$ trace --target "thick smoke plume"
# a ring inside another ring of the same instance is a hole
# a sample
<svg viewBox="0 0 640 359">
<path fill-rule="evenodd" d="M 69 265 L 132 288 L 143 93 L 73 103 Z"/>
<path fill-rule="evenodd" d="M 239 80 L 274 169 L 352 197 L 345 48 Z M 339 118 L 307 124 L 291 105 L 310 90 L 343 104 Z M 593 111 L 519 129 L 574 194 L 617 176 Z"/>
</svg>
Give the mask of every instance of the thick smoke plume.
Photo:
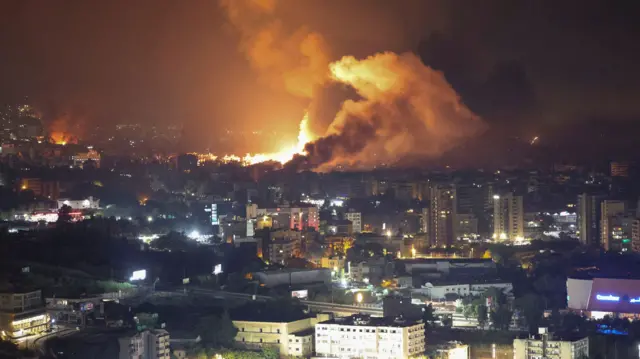
<svg viewBox="0 0 640 359">
<path fill-rule="evenodd" d="M 275 17 L 277 0 L 220 0 L 221 5 L 226 11 L 229 21 L 240 34 L 241 39 L 240 48 L 249 60 L 252 66 L 260 75 L 261 79 L 273 87 L 279 89 L 284 89 L 288 92 L 299 97 L 312 98 L 314 88 L 325 83 L 329 75 L 328 70 L 329 58 L 326 44 L 322 36 L 303 27 L 298 29 L 287 29 L 281 21 Z"/>
<path fill-rule="evenodd" d="M 428 158 L 437 157 L 483 129 L 484 123 L 463 104 L 458 95 L 441 73 L 425 66 L 415 54 L 380 53 L 362 60 L 347 56 L 331 64 L 321 35 L 302 29 L 287 36 L 282 25 L 274 16 L 276 0 L 221 0 L 232 24 L 241 31 L 242 43 L 241 47 L 260 74 L 275 86 L 283 87 L 292 94 L 316 100 L 315 88 L 329 82 L 341 83 L 352 88 L 360 98 L 343 102 L 324 136 L 305 145 L 306 155 L 297 156 L 289 165 L 295 168 L 328 171 L 336 168 L 355 169 L 367 169 L 392 165 L 407 157 Z"/>
<path fill-rule="evenodd" d="M 363 99 L 355 101 L 346 100 L 324 136 L 305 147 L 308 155 L 295 159 L 304 167 L 313 168 L 319 171 L 326 171 L 339 167 L 354 169 L 369 169 L 393 164 L 407 157 L 430 158 L 437 157 L 483 129 L 484 123 L 463 104 L 460 98 L 441 73 L 426 66 L 412 52 L 399 55 L 392 53 L 381 53 L 362 60 L 348 56 L 330 65 L 333 80 L 352 86 Z"/>
</svg>

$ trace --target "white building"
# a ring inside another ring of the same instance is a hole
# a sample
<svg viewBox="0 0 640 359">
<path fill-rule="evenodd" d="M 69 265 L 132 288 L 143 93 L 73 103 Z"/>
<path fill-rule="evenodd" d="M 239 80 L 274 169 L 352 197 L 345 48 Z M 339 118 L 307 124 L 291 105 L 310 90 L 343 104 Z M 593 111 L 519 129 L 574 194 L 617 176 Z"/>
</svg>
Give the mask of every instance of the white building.
<svg viewBox="0 0 640 359">
<path fill-rule="evenodd" d="M 524 240 L 524 223 L 523 200 L 523 196 L 517 196 L 512 193 L 508 193 L 504 195 L 494 195 L 494 230 L 493 239 L 496 241 L 509 241 Z"/>
<path fill-rule="evenodd" d="M 99 209 L 99 204 L 100 200 L 91 196 L 85 199 L 75 200 L 65 198 L 57 200 L 57 209 L 61 209 L 65 204 L 75 210 L 86 209 Z"/>
<path fill-rule="evenodd" d="M 284 321 L 240 320 L 234 320 L 233 323 L 238 330 L 235 339 L 237 345 L 252 349 L 270 347 L 276 349 L 281 356 L 300 357 L 307 357 L 313 352 L 313 328 L 316 323 L 329 319 L 329 315 L 319 313 L 317 317 L 304 318 L 288 322 Z"/>
<path fill-rule="evenodd" d="M 130 335 L 120 337 L 118 340 L 120 345 L 119 359 L 170 359 L 170 350 L 169 343 L 170 339 L 169 334 L 166 330 L 147 330 Z"/>
<path fill-rule="evenodd" d="M 576 359 L 587 358 L 589 355 L 589 337 L 559 338 L 554 337 L 552 333 L 548 333 L 546 328 L 539 328 L 539 335 L 525 339 L 515 339 L 513 343 L 514 351 L 514 359 L 536 359 L 547 358 L 570 359 Z"/>
<path fill-rule="evenodd" d="M 451 293 L 456 294 L 461 297 L 465 297 L 471 295 L 475 296 L 480 295 L 490 288 L 496 288 L 500 289 L 505 293 L 510 293 L 513 288 L 510 282 L 497 281 L 475 282 L 471 283 L 449 282 L 440 282 L 434 281 L 425 283 L 421 288 L 412 290 L 415 292 L 428 296 L 434 300 L 444 300 L 447 294 Z"/>
<path fill-rule="evenodd" d="M 411 358 L 423 355 L 425 350 L 425 337 L 424 324 L 420 321 L 411 321 L 389 317 L 381 318 L 373 318 L 361 315 L 354 315 L 350 317 L 338 318 L 317 324 L 315 337 L 316 357 L 337 358 L 367 358 L 371 359 L 386 358 Z"/>
<path fill-rule="evenodd" d="M 362 231 L 362 217 L 360 212 L 352 212 L 350 211 L 345 213 L 345 219 L 350 221 L 352 224 L 352 229 L 353 233 L 361 233 Z"/>
</svg>

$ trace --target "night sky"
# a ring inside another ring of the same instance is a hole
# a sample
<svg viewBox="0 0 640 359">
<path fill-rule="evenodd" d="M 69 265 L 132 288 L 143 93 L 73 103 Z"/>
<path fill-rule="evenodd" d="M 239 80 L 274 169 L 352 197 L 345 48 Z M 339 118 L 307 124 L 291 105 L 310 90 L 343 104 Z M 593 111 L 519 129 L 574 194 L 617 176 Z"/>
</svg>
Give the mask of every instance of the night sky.
<svg viewBox="0 0 640 359">
<path fill-rule="evenodd" d="M 574 126 L 599 128 L 595 124 L 636 123 L 640 115 L 640 22 L 640 1 L 611 1 L 415 0 L 280 0 L 276 14 L 291 30 L 305 25 L 325 36 L 333 61 L 347 54 L 362 57 L 382 51 L 415 51 L 426 64 L 442 72 L 472 110 L 482 116 L 491 128 L 526 137 L 538 134 L 553 136 Z M 0 103 L 14 103 L 27 96 L 48 121 L 65 113 L 85 124 L 137 122 L 147 124 L 185 123 L 185 133 L 191 145 L 205 147 L 221 129 L 250 131 L 271 129 L 295 137 L 298 122 L 308 102 L 262 84 L 238 48 L 238 35 L 228 24 L 217 0 L 56 1 L 3 0 L 0 4 Z M 260 143 L 250 150 L 261 150 Z"/>
</svg>

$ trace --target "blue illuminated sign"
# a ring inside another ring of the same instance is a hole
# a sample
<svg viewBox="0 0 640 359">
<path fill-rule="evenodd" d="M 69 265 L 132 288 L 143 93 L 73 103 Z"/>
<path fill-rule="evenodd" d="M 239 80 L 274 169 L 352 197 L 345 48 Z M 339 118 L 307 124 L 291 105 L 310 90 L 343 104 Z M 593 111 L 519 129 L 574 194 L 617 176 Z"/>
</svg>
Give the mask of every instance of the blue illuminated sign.
<svg viewBox="0 0 640 359">
<path fill-rule="evenodd" d="M 596 297 L 597 300 L 604 301 L 613 301 L 618 302 L 620 299 L 620 297 L 609 294 L 610 295 L 602 295 L 598 294 Z"/>
<path fill-rule="evenodd" d="M 631 303 L 640 303 L 640 297 L 636 298 L 632 298 L 628 301 Z"/>
</svg>

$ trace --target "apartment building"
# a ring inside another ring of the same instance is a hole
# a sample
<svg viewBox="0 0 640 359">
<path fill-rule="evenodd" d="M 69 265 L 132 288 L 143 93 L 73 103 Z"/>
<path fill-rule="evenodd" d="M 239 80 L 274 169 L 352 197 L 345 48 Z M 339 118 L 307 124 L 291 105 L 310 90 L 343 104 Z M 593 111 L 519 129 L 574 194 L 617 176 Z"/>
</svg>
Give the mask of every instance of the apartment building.
<svg viewBox="0 0 640 359">
<path fill-rule="evenodd" d="M 14 340 L 23 337 L 43 332 L 50 328 L 50 317 L 47 313 L 40 289 L 35 291 L 11 293 L 0 293 L 0 338 L 7 340 Z"/>
<path fill-rule="evenodd" d="M 524 240 L 524 221 L 523 200 L 523 196 L 517 196 L 512 193 L 508 193 L 504 195 L 494 195 L 494 230 L 493 239 L 497 241 L 509 241 Z"/>
<path fill-rule="evenodd" d="M 265 347 L 271 347 L 279 351 L 281 356 L 302 357 L 307 357 L 311 355 L 313 348 L 313 329 L 316 323 L 329 319 L 329 315 L 325 314 L 318 314 L 318 316 L 289 321 L 269 321 L 233 320 L 233 324 L 238 330 L 235 340 L 238 345 L 253 349 Z"/>
<path fill-rule="evenodd" d="M 362 231 L 362 216 L 360 212 L 356 212 L 350 211 L 345 213 L 345 219 L 351 222 L 352 226 L 352 232 L 355 233 L 361 233 Z"/>
<path fill-rule="evenodd" d="M 557 337 L 548 332 L 547 328 L 539 328 L 539 335 L 524 339 L 515 339 L 513 343 L 514 353 L 514 359 L 539 359 L 546 358 L 569 359 L 579 359 L 589 357 L 589 341 L 588 337 Z"/>
<path fill-rule="evenodd" d="M 391 317 L 375 318 L 363 315 L 354 315 L 350 317 L 343 317 L 316 324 L 315 346 L 316 357 L 335 358 L 357 357 L 374 359 L 381 358 L 389 359 L 394 358 L 412 358 L 424 355 L 425 349 L 425 339 L 424 322 Z"/>
</svg>

